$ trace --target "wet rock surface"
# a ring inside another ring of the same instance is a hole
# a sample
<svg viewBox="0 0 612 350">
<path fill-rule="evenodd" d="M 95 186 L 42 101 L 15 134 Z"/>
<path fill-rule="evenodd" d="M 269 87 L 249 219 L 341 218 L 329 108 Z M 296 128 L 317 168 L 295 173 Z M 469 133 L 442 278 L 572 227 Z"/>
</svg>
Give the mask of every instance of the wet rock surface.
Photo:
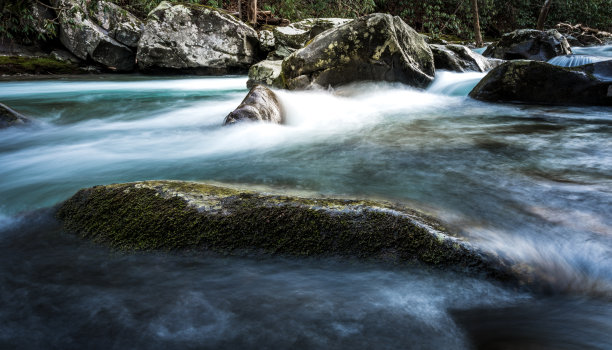
<svg viewBox="0 0 612 350">
<path fill-rule="evenodd" d="M 572 52 L 570 46 L 565 37 L 555 30 L 541 31 L 533 29 L 520 29 L 503 35 L 500 41 L 488 47 L 483 54 L 483 56 L 506 60 L 525 59 L 531 60 L 546 61 L 556 56 L 571 54 Z"/>
<path fill-rule="evenodd" d="M 227 116 L 224 121 L 223 125 L 230 125 L 238 122 L 247 121 L 253 121 L 268 122 L 278 124 L 282 124 L 283 120 L 283 111 L 279 101 L 275 93 L 267 87 L 260 85 L 254 85 L 245 98 L 238 107 Z"/>
<path fill-rule="evenodd" d="M 519 60 L 508 62 L 494 69 L 486 75 L 470 93 L 470 97 L 480 100 L 563 105 L 579 105 L 583 104 L 612 106 L 612 61 L 605 61 L 574 67 L 560 67 L 543 62 Z"/>
</svg>

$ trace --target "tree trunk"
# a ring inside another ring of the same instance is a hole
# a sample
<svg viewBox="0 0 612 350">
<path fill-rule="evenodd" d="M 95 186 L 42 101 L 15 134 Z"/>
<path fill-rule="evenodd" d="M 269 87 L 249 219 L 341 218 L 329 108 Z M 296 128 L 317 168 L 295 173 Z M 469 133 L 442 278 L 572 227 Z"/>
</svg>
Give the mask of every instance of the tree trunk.
<svg viewBox="0 0 612 350">
<path fill-rule="evenodd" d="M 257 23 L 257 0 L 247 0 L 247 10 L 246 12 L 247 22 L 254 25 Z"/>
<path fill-rule="evenodd" d="M 541 9 L 538 19 L 536 29 L 539 30 L 543 30 L 544 28 L 544 24 L 547 18 L 550 8 L 552 1 L 553 0 L 545 0 L 545 1 Z"/>
<path fill-rule="evenodd" d="M 474 33 L 475 35 L 476 47 L 480 48 L 481 47 L 483 46 L 483 42 L 481 34 L 479 20 L 478 7 L 477 0 L 472 0 L 473 20 Z"/>
</svg>

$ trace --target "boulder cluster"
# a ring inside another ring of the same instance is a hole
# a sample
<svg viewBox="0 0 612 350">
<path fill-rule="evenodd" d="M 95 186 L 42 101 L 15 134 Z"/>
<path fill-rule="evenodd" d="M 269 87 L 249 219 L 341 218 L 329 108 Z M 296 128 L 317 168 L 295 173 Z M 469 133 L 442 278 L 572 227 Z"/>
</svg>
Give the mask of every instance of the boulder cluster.
<svg viewBox="0 0 612 350">
<path fill-rule="evenodd" d="M 611 62 L 599 58 L 592 63 L 573 67 L 557 67 L 546 62 L 554 58 L 571 57 L 572 50 L 565 36 L 554 29 L 546 31 L 523 29 L 505 34 L 498 42 L 490 44 L 482 55 L 465 46 L 432 39 L 418 33 L 397 16 L 377 13 L 354 19 L 328 18 L 307 19 L 284 26 L 265 26 L 258 31 L 223 10 L 197 4 L 162 1 L 143 21 L 115 4 L 104 0 L 53 0 L 59 24 L 59 40 L 68 51 L 55 50 L 52 55 L 55 59 L 73 64 L 92 63 L 103 69 L 117 72 L 176 73 L 218 75 L 249 72 L 247 86 L 251 90 L 240 106 L 226 117 L 224 125 L 246 120 L 282 123 L 284 118 L 281 105 L 271 88 L 295 90 L 299 89 L 328 88 L 361 81 L 399 82 L 416 88 L 426 88 L 435 79 L 435 70 L 489 72 L 470 94 L 475 100 L 549 104 L 579 104 L 612 105 Z M 41 18 L 53 17 L 49 8 L 36 5 Z"/>
</svg>

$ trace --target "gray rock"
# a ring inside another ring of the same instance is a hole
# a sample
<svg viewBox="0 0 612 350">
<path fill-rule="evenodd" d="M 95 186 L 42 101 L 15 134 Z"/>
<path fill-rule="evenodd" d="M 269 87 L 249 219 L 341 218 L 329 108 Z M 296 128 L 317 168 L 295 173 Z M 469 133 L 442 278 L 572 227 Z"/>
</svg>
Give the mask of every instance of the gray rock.
<svg viewBox="0 0 612 350">
<path fill-rule="evenodd" d="M 572 53 L 570 46 L 565 37 L 556 30 L 540 31 L 532 29 L 520 29 L 503 35 L 500 41 L 488 47 L 483 54 L 483 56 L 507 60 L 523 59 L 543 61 L 547 61 L 552 58 L 559 55 L 566 55 Z"/>
<path fill-rule="evenodd" d="M 421 36 L 398 17 L 385 14 L 371 14 L 326 31 L 317 36 L 305 47 L 293 53 L 283 61 L 282 71 L 287 89 L 303 88 L 315 84 L 326 87 L 339 85 L 359 81 L 380 81 L 399 82 L 423 88 L 430 84 L 435 74 L 432 51 Z"/>
<path fill-rule="evenodd" d="M 578 105 L 582 104 L 612 106 L 612 61 L 603 61 L 571 68 L 552 65 L 544 62 L 521 60 L 507 62 L 489 72 L 470 93 L 470 97 L 480 100 L 487 101 L 515 102 L 560 105 Z"/>
<path fill-rule="evenodd" d="M 472 71 L 485 72 L 503 63 L 503 61 L 498 59 L 490 59 L 474 52 L 465 46 L 453 44 L 446 45 L 430 44 L 431 49 L 434 57 L 435 68 L 445 70 L 460 72 Z"/>
<path fill-rule="evenodd" d="M 250 67 L 248 76 L 247 87 L 250 88 L 258 84 L 261 84 L 274 87 L 281 88 L 283 87 L 283 83 L 281 77 L 282 61 L 278 60 L 264 60 Z"/>
<path fill-rule="evenodd" d="M 269 30 L 260 30 L 258 33 L 259 45 L 260 51 L 267 53 L 272 51 L 274 50 L 276 45 L 276 41 L 273 32 Z"/>
<path fill-rule="evenodd" d="M 23 125 L 31 123 L 31 120 L 25 116 L 17 112 L 4 104 L 0 103 L 0 129 L 7 128 L 7 127 Z"/>
<path fill-rule="evenodd" d="M 63 9 L 60 13 L 58 19 L 60 26 L 60 40 L 65 47 L 74 55 L 83 60 L 91 59 L 96 62 L 112 69 L 119 71 L 130 71 L 134 69 L 135 65 L 135 55 L 133 51 L 124 45 L 111 38 L 104 29 L 89 19 L 85 11 L 78 0 L 58 0 L 58 6 Z"/>
<path fill-rule="evenodd" d="M 283 113 L 281 105 L 273 91 L 266 87 L 261 85 L 255 85 L 250 91 L 238 107 L 226 117 L 223 124 L 228 125 L 243 121 L 261 121 L 282 124 L 283 120 Z"/>
<path fill-rule="evenodd" d="M 296 51 L 296 49 L 283 46 L 277 46 L 277 48 L 273 51 L 268 54 L 267 59 L 268 60 L 283 60 L 289 56 L 294 52 Z"/>
<path fill-rule="evenodd" d="M 132 48 L 136 48 L 145 25 L 136 17 L 124 9 L 113 3 L 101 0 L 97 0 L 97 2 L 93 3 L 92 16 L 96 23 L 102 27 L 112 38 L 125 45 Z"/>
<path fill-rule="evenodd" d="M 50 56 L 57 60 L 62 62 L 66 62 L 74 64 L 81 64 L 82 62 L 83 61 L 71 53 L 67 51 L 59 49 L 58 49 L 51 51 Z"/>
<path fill-rule="evenodd" d="M 335 18 L 312 18 L 296 22 L 284 27 L 276 27 L 274 30 L 274 35 L 276 42 L 279 47 L 285 47 L 297 49 L 301 48 L 311 39 L 317 35 L 329 29 L 334 28 L 352 21 L 351 19 Z"/>
<path fill-rule="evenodd" d="M 164 1 L 149 14 L 142 37 L 139 43 L 137 56 L 139 67 L 146 71 L 161 71 L 174 70 L 208 74 L 223 74 L 237 72 L 245 72 L 258 57 L 259 53 L 259 43 L 256 31 L 232 16 L 221 11 L 195 5 L 173 5 Z"/>
</svg>

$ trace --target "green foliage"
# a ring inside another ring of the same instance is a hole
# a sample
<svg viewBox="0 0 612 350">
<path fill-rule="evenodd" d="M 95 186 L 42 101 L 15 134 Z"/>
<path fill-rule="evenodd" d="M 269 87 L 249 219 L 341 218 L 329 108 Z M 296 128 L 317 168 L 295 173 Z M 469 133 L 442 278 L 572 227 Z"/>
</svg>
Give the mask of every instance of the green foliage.
<svg viewBox="0 0 612 350">
<path fill-rule="evenodd" d="M 277 16 L 295 21 L 307 18 L 318 17 L 334 17 L 353 18 L 374 12 L 376 8 L 376 4 L 375 0 L 265 0 L 258 2 L 260 8 L 271 11 Z"/>
<path fill-rule="evenodd" d="M 34 0 L 0 0 L 0 38 L 14 40 L 24 43 L 31 43 L 37 41 L 43 41 L 55 37 L 57 33 L 56 23 L 51 19 L 46 19 L 35 11 L 36 4 Z"/>
</svg>

